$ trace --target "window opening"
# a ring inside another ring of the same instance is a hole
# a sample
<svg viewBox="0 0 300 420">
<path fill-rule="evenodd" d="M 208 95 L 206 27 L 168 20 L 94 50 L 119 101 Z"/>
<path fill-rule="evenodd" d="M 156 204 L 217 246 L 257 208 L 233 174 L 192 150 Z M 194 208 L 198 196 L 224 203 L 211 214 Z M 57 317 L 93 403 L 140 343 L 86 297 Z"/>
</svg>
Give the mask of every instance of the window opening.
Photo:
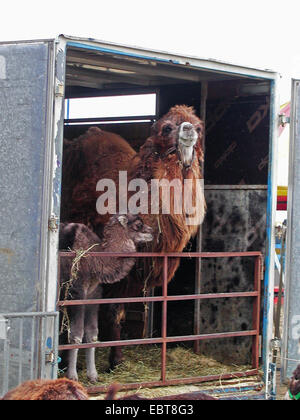
<svg viewBox="0 0 300 420">
<path fill-rule="evenodd" d="M 95 122 L 108 123 L 113 121 L 117 123 L 131 121 L 149 121 L 156 117 L 156 101 L 157 97 L 156 93 L 150 93 L 148 94 L 126 95 L 114 96 L 79 98 L 66 99 L 65 108 L 65 116 L 66 122 L 70 124 Z"/>
</svg>

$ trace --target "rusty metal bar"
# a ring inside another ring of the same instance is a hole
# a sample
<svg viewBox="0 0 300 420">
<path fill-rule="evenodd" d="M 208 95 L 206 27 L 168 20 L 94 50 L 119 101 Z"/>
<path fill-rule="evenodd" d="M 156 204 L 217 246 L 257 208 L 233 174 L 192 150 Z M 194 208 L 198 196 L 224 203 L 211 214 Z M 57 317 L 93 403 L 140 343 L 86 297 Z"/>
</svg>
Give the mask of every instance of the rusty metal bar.
<svg viewBox="0 0 300 420">
<path fill-rule="evenodd" d="M 254 288 L 257 292 L 257 295 L 254 301 L 253 312 L 253 329 L 259 331 L 260 317 L 260 299 L 261 275 L 262 263 L 261 256 L 255 257 L 255 263 L 254 284 Z M 253 337 L 252 354 L 252 368 L 258 368 L 259 356 L 259 334 L 257 334 Z"/>
<path fill-rule="evenodd" d="M 133 389 L 139 386 L 157 386 L 201 382 L 208 381 L 253 375 L 258 373 L 259 359 L 259 333 L 260 299 L 261 293 L 260 288 L 260 284 L 262 269 L 262 256 L 261 252 L 250 251 L 252 252 L 208 252 L 178 253 L 154 253 L 150 252 L 140 253 L 134 253 L 90 252 L 86 255 L 94 256 L 121 257 L 159 257 L 164 259 L 163 272 L 163 296 L 103 299 L 76 300 L 58 301 L 56 306 L 68 306 L 75 305 L 121 303 L 148 302 L 162 302 L 162 337 L 156 338 L 111 341 L 91 343 L 73 344 L 60 345 L 59 350 L 81 349 L 85 348 L 100 347 L 128 346 L 137 345 L 158 344 L 162 344 L 161 361 L 161 380 L 134 384 L 124 384 L 121 389 Z M 188 295 L 168 296 L 167 292 L 168 286 L 167 282 L 168 272 L 168 259 L 173 257 L 192 258 L 216 258 L 239 257 L 255 257 L 254 291 L 248 292 L 239 292 L 198 294 Z M 241 337 L 244 336 L 253 336 L 252 353 L 252 364 L 253 370 L 222 375 L 214 375 L 191 378 L 181 378 L 169 380 L 166 379 L 166 352 L 168 343 L 177 342 L 205 340 L 223 338 Z M 192 300 L 199 301 L 203 299 L 232 298 L 237 298 L 240 297 L 254 297 L 253 315 L 252 322 L 253 330 L 205 334 L 198 334 L 186 336 L 181 336 L 167 337 L 167 305 L 168 301 L 177 301 Z M 73 257 L 77 254 L 74 252 L 59 252 L 59 263 L 61 257 Z M 88 388 L 91 394 L 94 390 L 100 391 L 108 388 L 104 386 Z"/>
<path fill-rule="evenodd" d="M 59 346 L 59 350 L 68 350 L 76 348 L 80 349 L 96 347 L 110 347 L 123 345 L 124 346 L 156 344 L 178 342 L 200 340 L 223 338 L 239 337 L 244 336 L 254 336 L 259 332 L 256 330 L 247 330 L 245 331 L 226 332 L 220 333 L 215 333 L 195 335 L 181 336 L 161 337 L 157 338 L 137 339 L 98 342 L 77 344 L 68 344 Z"/>
<path fill-rule="evenodd" d="M 58 270 L 57 287 L 57 299 L 56 306 L 57 310 L 61 309 L 58 307 L 62 305 L 59 305 L 60 294 L 61 286 L 60 282 L 61 274 L 61 262 L 62 252 L 58 252 Z"/>
<path fill-rule="evenodd" d="M 91 252 L 86 253 L 86 255 L 94 256 L 109 257 L 137 257 L 141 258 L 146 257 L 158 257 L 162 258 L 165 257 L 176 258 L 180 257 L 185 258 L 200 258 L 198 257 L 207 258 L 216 258 L 239 257 L 253 257 L 262 256 L 261 252 L 257 251 L 237 252 L 180 252 L 176 253 L 152 252 L 132 252 L 128 253 L 108 252 Z M 60 251 L 59 253 L 61 257 L 75 257 L 77 252 L 73 251 Z"/>
<path fill-rule="evenodd" d="M 174 301 L 194 300 L 199 299 L 209 299 L 226 298 L 249 297 L 257 297 L 259 293 L 258 291 L 253 291 L 249 292 L 234 292 L 218 293 L 183 295 L 160 296 L 148 297 L 119 298 L 95 299 L 78 300 L 62 301 L 58 301 L 57 304 L 59 306 L 74 306 L 83 304 L 87 305 L 92 304 L 100 304 L 123 303 L 134 303 L 151 302 Z"/>
<path fill-rule="evenodd" d="M 164 257 L 163 264 L 163 296 L 162 319 L 162 341 L 161 364 L 161 379 L 164 383 L 166 379 L 166 362 L 167 342 L 166 340 L 167 336 L 167 299 L 166 301 L 167 296 L 167 292 L 168 284 L 167 286 L 168 272 L 168 259 L 165 255 Z"/>
</svg>

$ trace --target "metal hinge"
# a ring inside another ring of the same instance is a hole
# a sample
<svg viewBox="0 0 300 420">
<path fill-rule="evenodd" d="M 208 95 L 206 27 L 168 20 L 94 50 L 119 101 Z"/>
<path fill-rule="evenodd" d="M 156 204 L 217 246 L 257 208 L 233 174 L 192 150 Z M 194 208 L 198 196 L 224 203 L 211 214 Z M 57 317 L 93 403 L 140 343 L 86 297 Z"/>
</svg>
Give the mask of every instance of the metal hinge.
<svg viewBox="0 0 300 420">
<path fill-rule="evenodd" d="M 49 363 L 54 364 L 56 359 L 55 358 L 55 353 L 52 351 L 48 352 L 46 352 L 45 355 L 45 363 Z"/>
<path fill-rule="evenodd" d="M 55 95 L 58 97 L 63 97 L 64 95 L 64 84 L 62 83 L 57 83 L 55 87 Z"/>
<path fill-rule="evenodd" d="M 285 125 L 290 123 L 290 117 L 287 116 L 283 114 L 279 114 L 279 122 L 282 127 L 286 126 Z"/>
<path fill-rule="evenodd" d="M 271 350 L 280 351 L 281 347 L 281 339 L 280 339 L 276 337 L 274 338 L 270 341 L 270 346 Z"/>
<path fill-rule="evenodd" d="M 7 340 L 8 336 L 8 331 L 9 333 L 10 327 L 8 325 L 8 320 L 4 317 L 1 314 L 0 317 L 0 339 Z"/>
<path fill-rule="evenodd" d="M 52 215 L 49 219 L 48 222 L 48 229 L 52 232 L 57 232 L 59 226 L 58 222 L 58 218 L 56 216 Z"/>
</svg>

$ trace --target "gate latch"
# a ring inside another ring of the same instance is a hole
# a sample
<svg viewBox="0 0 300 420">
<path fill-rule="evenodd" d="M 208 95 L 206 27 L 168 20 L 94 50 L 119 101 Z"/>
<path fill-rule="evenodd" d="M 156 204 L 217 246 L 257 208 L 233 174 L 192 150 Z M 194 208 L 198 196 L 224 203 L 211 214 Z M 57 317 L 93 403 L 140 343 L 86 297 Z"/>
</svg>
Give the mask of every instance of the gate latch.
<svg viewBox="0 0 300 420">
<path fill-rule="evenodd" d="M 278 338 L 276 337 L 272 339 L 270 343 L 271 349 L 272 350 L 280 351 L 281 347 L 281 340 Z"/>
<path fill-rule="evenodd" d="M 284 114 L 279 114 L 279 121 L 281 126 L 284 127 L 285 127 L 285 125 L 290 123 L 290 117 L 289 117 Z"/>
<path fill-rule="evenodd" d="M 45 357 L 45 361 L 46 363 L 50 363 L 53 364 L 55 360 L 55 355 L 53 351 L 49 351 L 51 352 L 46 352 Z"/>
</svg>

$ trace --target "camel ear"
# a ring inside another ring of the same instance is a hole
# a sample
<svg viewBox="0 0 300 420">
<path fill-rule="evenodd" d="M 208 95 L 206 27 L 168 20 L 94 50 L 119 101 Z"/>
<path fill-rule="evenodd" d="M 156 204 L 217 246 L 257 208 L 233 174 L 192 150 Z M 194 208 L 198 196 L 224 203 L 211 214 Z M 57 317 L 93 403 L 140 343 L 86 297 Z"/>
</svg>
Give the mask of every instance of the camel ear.
<svg viewBox="0 0 300 420">
<path fill-rule="evenodd" d="M 157 121 L 153 123 L 151 127 L 151 135 L 157 135 L 158 133 L 158 128 Z"/>
<path fill-rule="evenodd" d="M 126 216 L 127 215 L 120 215 L 119 217 L 118 215 L 118 220 L 120 224 L 124 227 L 126 227 L 128 222 L 128 220 Z"/>
</svg>

